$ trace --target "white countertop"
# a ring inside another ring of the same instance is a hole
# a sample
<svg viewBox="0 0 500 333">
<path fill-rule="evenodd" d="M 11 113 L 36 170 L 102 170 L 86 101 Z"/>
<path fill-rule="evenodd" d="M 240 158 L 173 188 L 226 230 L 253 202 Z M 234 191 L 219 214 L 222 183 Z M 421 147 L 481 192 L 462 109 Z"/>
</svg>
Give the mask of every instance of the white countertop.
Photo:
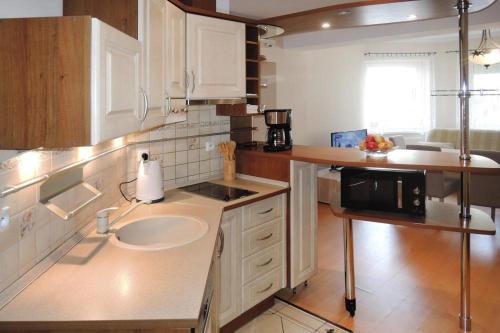
<svg viewBox="0 0 500 333">
<path fill-rule="evenodd" d="M 223 211 L 252 201 L 283 192 L 285 188 L 242 180 L 236 180 L 231 182 L 217 181 L 222 184 L 239 187 L 258 192 L 254 195 L 227 203 L 176 190 L 167 192 L 165 202 L 139 207 L 114 226 L 108 235 L 100 235 L 92 232 L 47 271 L 32 283 L 0 311 L 0 329 L 25 327 L 38 328 L 87 328 L 91 327 L 131 329 L 165 327 L 185 328 L 196 327 Z M 109 240 L 113 231 L 135 219 L 152 215 L 188 215 L 205 220 L 209 226 L 207 234 L 199 240 L 181 247 L 157 251 L 133 250 L 118 246 Z"/>
</svg>

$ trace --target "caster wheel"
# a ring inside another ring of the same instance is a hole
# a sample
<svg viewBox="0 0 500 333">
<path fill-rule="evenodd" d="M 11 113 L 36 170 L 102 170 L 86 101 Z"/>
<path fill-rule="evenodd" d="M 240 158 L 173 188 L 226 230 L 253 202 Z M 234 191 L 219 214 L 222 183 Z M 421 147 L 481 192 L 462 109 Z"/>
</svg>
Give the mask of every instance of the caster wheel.
<svg viewBox="0 0 500 333">
<path fill-rule="evenodd" d="M 356 306 L 356 301 L 354 298 L 353 300 L 345 299 L 345 305 L 346 309 L 349 313 L 351 317 L 353 317 L 355 316 Z"/>
<path fill-rule="evenodd" d="M 307 280 L 304 282 L 304 286 L 307 287 L 308 287 L 308 283 L 309 284 Z"/>
</svg>

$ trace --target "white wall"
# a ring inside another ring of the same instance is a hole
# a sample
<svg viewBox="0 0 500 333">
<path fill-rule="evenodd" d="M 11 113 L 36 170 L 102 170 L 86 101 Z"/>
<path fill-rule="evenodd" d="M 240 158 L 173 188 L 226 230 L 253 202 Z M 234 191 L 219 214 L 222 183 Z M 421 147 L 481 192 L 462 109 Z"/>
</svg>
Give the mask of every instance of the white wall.
<svg viewBox="0 0 500 333">
<path fill-rule="evenodd" d="M 277 47 L 260 49 L 269 60 L 277 62 L 277 75 L 278 85 L 277 92 L 278 108 L 293 108 L 293 139 L 296 144 L 306 144 L 328 146 L 330 142 L 329 132 L 363 128 L 362 109 L 362 86 L 364 82 L 364 71 L 363 66 L 365 52 L 417 52 L 438 51 L 434 57 L 435 67 L 435 89 L 457 89 L 458 77 L 458 54 L 445 52 L 458 49 L 457 32 L 449 30 L 439 30 L 427 31 L 417 35 L 413 34 L 397 35 L 399 26 L 405 26 L 397 24 L 378 27 L 347 29 L 343 32 L 330 32 L 330 39 L 324 37 L 323 33 L 297 35 L 278 39 Z M 453 97 L 432 98 L 436 108 L 435 119 L 435 126 L 446 128 L 456 127 L 456 107 L 457 99 Z M 500 21 L 500 5 L 492 9 L 494 15 L 486 11 L 481 13 L 482 17 L 499 21 L 487 25 L 494 28 Z M 413 28 L 417 23 L 424 31 L 427 27 L 440 26 L 447 19 L 412 23 Z M 479 43 L 480 31 L 484 25 L 476 27 L 471 33 L 470 48 L 476 47 Z M 495 40 L 500 39 L 500 32 L 493 32 Z M 389 36 L 379 35 L 381 31 Z M 407 32 L 406 28 L 401 32 Z"/>
<path fill-rule="evenodd" d="M 63 11 L 63 0 L 0 0 L 0 18 L 34 17 L 61 16 Z"/>
</svg>

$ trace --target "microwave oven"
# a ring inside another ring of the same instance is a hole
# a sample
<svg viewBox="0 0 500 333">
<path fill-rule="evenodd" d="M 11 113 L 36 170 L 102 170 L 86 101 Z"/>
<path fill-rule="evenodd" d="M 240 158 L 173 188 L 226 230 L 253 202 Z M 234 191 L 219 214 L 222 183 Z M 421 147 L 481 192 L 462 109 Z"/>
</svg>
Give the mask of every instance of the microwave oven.
<svg viewBox="0 0 500 333">
<path fill-rule="evenodd" d="M 341 206 L 345 208 L 363 210 L 367 210 L 398 213 L 414 216 L 425 216 L 425 171 L 392 169 L 367 168 L 345 167 L 341 169 Z"/>
</svg>

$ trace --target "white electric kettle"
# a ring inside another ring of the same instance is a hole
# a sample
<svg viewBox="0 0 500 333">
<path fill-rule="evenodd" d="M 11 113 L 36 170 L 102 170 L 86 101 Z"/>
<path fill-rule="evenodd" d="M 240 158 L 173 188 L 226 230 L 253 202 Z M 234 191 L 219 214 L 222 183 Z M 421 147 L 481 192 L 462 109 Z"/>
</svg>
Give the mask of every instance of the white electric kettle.
<svg viewBox="0 0 500 333">
<path fill-rule="evenodd" d="M 160 202 L 164 200 L 164 193 L 162 171 L 158 160 L 150 161 L 148 154 L 143 153 L 138 171 L 136 187 L 136 199 L 139 201 L 150 201 L 154 203 Z"/>
</svg>

